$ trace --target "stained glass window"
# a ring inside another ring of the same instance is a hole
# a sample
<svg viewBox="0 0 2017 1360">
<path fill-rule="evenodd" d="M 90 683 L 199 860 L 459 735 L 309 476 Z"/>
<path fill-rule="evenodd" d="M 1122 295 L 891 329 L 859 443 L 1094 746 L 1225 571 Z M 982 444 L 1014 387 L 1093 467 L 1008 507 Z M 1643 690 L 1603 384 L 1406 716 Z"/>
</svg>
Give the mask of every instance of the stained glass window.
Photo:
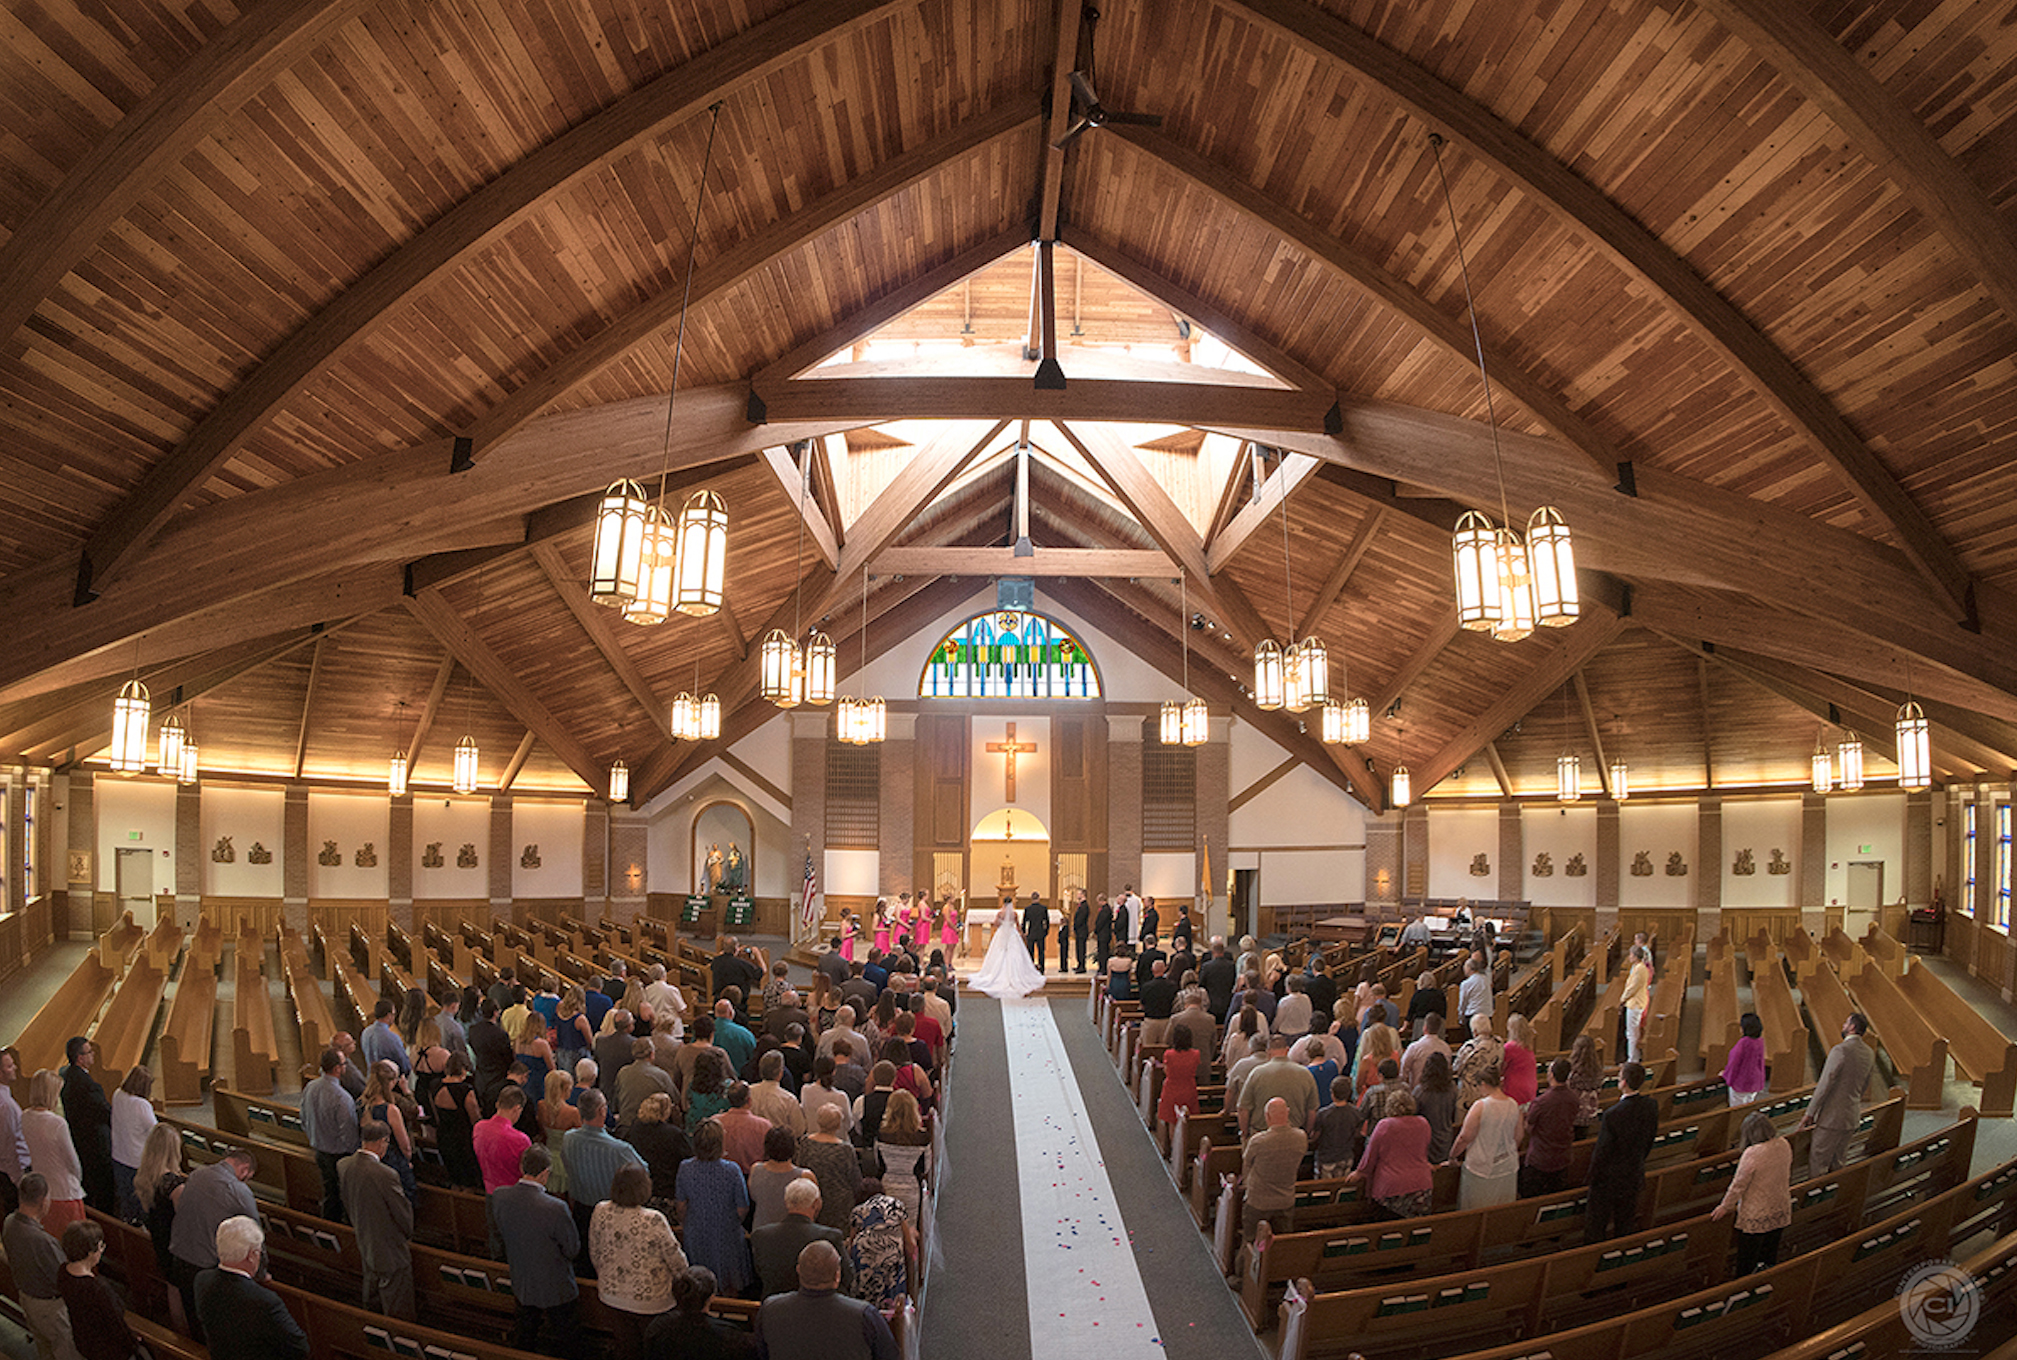
<svg viewBox="0 0 2017 1360">
<path fill-rule="evenodd" d="M 1962 811 L 1964 834 L 1964 890 L 1958 905 L 1959 913 L 1965 916 L 1973 916 L 1977 879 L 1977 804 L 1971 800 L 1963 805 Z"/>
<path fill-rule="evenodd" d="M 996 610 L 973 617 L 946 636 L 929 654 L 919 684 L 920 698 L 1093 698 L 1101 694 L 1098 671 L 1084 644 L 1060 624 L 1040 614 L 1011 610 Z"/>
<path fill-rule="evenodd" d="M 1996 806 L 1998 849 L 1996 900 L 1993 924 L 2005 930 L 2009 929 L 2011 921 L 2011 900 L 2013 875 L 2011 817 L 2011 805 L 2007 802 L 1998 802 Z"/>
</svg>

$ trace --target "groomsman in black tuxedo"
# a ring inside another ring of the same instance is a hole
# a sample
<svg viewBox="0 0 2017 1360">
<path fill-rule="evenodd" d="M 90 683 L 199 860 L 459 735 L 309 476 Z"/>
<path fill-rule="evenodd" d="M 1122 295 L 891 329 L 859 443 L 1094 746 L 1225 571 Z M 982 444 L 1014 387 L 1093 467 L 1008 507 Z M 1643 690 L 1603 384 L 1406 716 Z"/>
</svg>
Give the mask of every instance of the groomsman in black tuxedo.
<svg viewBox="0 0 2017 1360">
<path fill-rule="evenodd" d="M 1038 895 L 1032 893 L 1030 900 L 1023 910 L 1022 917 L 1023 934 L 1038 972 L 1046 971 L 1046 948 L 1049 932 L 1049 914 Z"/>
<path fill-rule="evenodd" d="M 1111 952 L 1114 922 L 1113 911 L 1106 894 L 1101 893 L 1093 917 L 1093 930 L 1096 948 L 1095 957 L 1095 968 L 1099 976 L 1105 976 L 1107 962 Z"/>
<path fill-rule="evenodd" d="M 1086 974 L 1087 943 L 1091 919 L 1091 908 L 1086 894 L 1082 888 L 1078 893 L 1072 913 L 1072 926 L 1076 947 L 1076 974 Z"/>
<path fill-rule="evenodd" d="M 1133 893 L 1132 885 L 1127 885 L 1120 896 L 1114 900 L 1113 920 L 1114 940 L 1118 943 L 1131 942 L 1135 938 L 1130 932 L 1130 903 Z"/>
</svg>

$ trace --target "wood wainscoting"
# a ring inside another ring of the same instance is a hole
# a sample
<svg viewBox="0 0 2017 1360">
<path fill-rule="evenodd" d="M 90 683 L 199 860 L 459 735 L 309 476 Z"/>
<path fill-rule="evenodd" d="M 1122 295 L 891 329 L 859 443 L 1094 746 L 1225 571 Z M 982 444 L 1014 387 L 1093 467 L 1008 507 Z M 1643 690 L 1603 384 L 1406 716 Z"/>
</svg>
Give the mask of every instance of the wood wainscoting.
<svg viewBox="0 0 2017 1360">
<path fill-rule="evenodd" d="M 273 937 L 284 919 L 284 902 L 279 898 L 243 897 L 203 895 L 200 899 L 199 915 L 208 917 L 217 924 L 226 940 L 248 932 L 263 937 Z"/>
</svg>

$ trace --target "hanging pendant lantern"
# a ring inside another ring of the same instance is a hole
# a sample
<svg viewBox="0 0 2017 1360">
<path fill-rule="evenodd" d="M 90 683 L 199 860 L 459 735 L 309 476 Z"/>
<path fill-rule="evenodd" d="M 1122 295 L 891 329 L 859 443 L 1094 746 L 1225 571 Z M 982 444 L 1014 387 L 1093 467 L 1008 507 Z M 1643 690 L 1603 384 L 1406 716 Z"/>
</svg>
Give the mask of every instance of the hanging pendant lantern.
<svg viewBox="0 0 2017 1360">
<path fill-rule="evenodd" d="M 1182 744 L 1183 726 L 1183 703 L 1172 700 L 1161 702 L 1159 714 L 1159 743 L 1164 746 L 1175 746 Z"/>
<path fill-rule="evenodd" d="M 1284 659 L 1279 645 L 1269 638 L 1264 638 L 1256 647 L 1254 653 L 1254 699 L 1256 706 L 1264 710 L 1278 710 L 1284 706 Z"/>
<path fill-rule="evenodd" d="M 1834 787 L 1833 759 L 1831 755 L 1818 741 L 1811 760 L 1812 786 L 1815 793 L 1826 794 L 1832 792 Z"/>
<path fill-rule="evenodd" d="M 172 714 L 165 719 L 159 728 L 157 767 L 160 774 L 171 778 L 179 777 L 181 762 L 181 752 L 185 738 L 185 731 L 178 717 Z"/>
<path fill-rule="evenodd" d="M 622 607 L 622 617 L 628 622 L 644 626 L 663 624 L 671 614 L 674 543 L 671 527 L 661 510 L 654 506 L 648 508 L 643 559 L 637 595 Z"/>
<path fill-rule="evenodd" d="M 1364 744 L 1370 740 L 1370 711 L 1366 700 L 1362 697 L 1353 697 L 1345 703 L 1345 743 L 1357 745 Z"/>
<path fill-rule="evenodd" d="M 1410 773 L 1406 765 L 1397 765 L 1392 772 L 1390 783 L 1391 787 L 1390 800 L 1394 807 L 1405 807 L 1410 804 L 1412 794 Z"/>
<path fill-rule="evenodd" d="M 1506 642 L 1517 642 L 1531 635 L 1535 627 L 1534 590 L 1526 547 L 1517 533 L 1509 529 L 1500 531 L 1499 555 L 1501 610 L 1499 622 L 1493 630 L 1494 639 Z"/>
<path fill-rule="evenodd" d="M 1609 769 L 1612 797 L 1619 802 L 1628 800 L 1630 796 L 1628 764 L 1623 759 L 1611 761 Z"/>
<path fill-rule="evenodd" d="M 1557 758 L 1558 796 L 1559 801 L 1578 801 L 1581 796 L 1580 782 L 1581 772 L 1580 757 L 1573 753 L 1564 753 Z"/>
<path fill-rule="evenodd" d="M 1182 706 L 1181 739 L 1183 745 L 1193 747 L 1204 744 L 1209 738 L 1209 715 L 1206 703 L 1200 698 L 1192 697 Z"/>
<path fill-rule="evenodd" d="M 713 693 L 708 693 L 700 699 L 697 706 L 698 716 L 698 735 L 700 740 L 717 740 L 721 734 L 721 707 L 719 697 Z"/>
<path fill-rule="evenodd" d="M 187 738 L 183 743 L 178 758 L 176 776 L 179 784 L 187 786 L 195 785 L 199 778 L 199 746 L 192 738 Z"/>
<path fill-rule="evenodd" d="M 1908 699 L 1898 712 L 1895 728 L 1900 788 L 1915 790 L 1929 787 L 1932 781 L 1930 761 L 1930 735 L 1926 716 L 1916 701 Z"/>
<path fill-rule="evenodd" d="M 1305 637 L 1297 646 L 1298 667 L 1300 674 L 1301 699 L 1306 708 L 1324 705 L 1330 701 L 1328 653 L 1324 643 L 1315 637 Z"/>
<path fill-rule="evenodd" d="M 795 707 L 799 701 L 795 679 L 801 670 L 798 649 L 792 639 L 780 630 L 774 629 L 766 638 L 760 651 L 760 691 L 763 698 L 782 708 Z"/>
<path fill-rule="evenodd" d="M 838 740 L 848 744 L 861 744 L 856 699 L 851 696 L 840 696 L 836 709 L 835 731 Z"/>
<path fill-rule="evenodd" d="M 452 787 L 458 794 L 470 794 L 477 788 L 478 746 L 473 736 L 466 736 L 458 742 L 454 752 L 453 777 Z"/>
<path fill-rule="evenodd" d="M 1302 686 L 1303 678 L 1299 648 L 1293 642 L 1282 653 L 1282 665 L 1283 675 L 1282 690 L 1283 696 L 1282 707 L 1284 711 L 1301 713 L 1309 707 L 1304 697 Z"/>
<path fill-rule="evenodd" d="M 1464 629 L 1474 631 L 1492 631 L 1498 627 L 1502 612 L 1499 580 L 1501 576 L 1497 530 L 1488 517 L 1478 511 L 1466 511 L 1457 522 L 1453 537 L 1453 550 L 1459 624 Z"/>
<path fill-rule="evenodd" d="M 816 629 L 808 638 L 803 653 L 804 679 L 803 698 L 807 704 L 824 705 L 832 702 L 835 695 L 837 670 L 835 648 L 831 638 Z"/>
<path fill-rule="evenodd" d="M 1844 739 L 1837 747 L 1837 763 L 1840 788 L 1846 792 L 1859 791 L 1863 785 L 1863 744 L 1855 732 L 1845 730 Z"/>
<path fill-rule="evenodd" d="M 1581 614 L 1571 534 L 1559 512 L 1554 507 L 1544 506 L 1535 511 L 1529 521 L 1526 542 L 1526 556 L 1531 579 L 1535 622 L 1542 627 L 1562 627 L 1574 623 Z"/>
<path fill-rule="evenodd" d="M 725 595 L 725 567 L 728 519 L 722 497 L 710 490 L 701 490 L 688 497 L 674 528 L 674 578 L 671 605 L 676 612 L 692 616 L 712 615 L 723 606 Z"/>
<path fill-rule="evenodd" d="M 403 749 L 394 753 L 388 764 L 388 795 L 393 798 L 401 797 L 407 794 L 409 786 L 409 756 L 407 751 Z"/>
<path fill-rule="evenodd" d="M 597 508 L 589 595 L 596 603 L 611 607 L 625 607 L 638 597 L 644 572 L 649 505 L 643 489 L 635 480 L 623 479 L 611 484 Z"/>
<path fill-rule="evenodd" d="M 864 733 L 863 740 L 865 744 L 881 743 L 886 739 L 887 729 L 886 723 L 887 711 L 884 699 L 879 694 L 861 702 L 859 710 Z"/>
<path fill-rule="evenodd" d="M 690 692 L 681 691 L 673 700 L 670 708 L 669 733 L 673 740 L 684 741 L 698 740 L 699 736 L 699 720 L 697 704 Z"/>
<path fill-rule="evenodd" d="M 1321 713 L 1320 738 L 1323 743 L 1329 745 L 1345 744 L 1346 708 L 1342 703 L 1332 701 L 1324 704 Z"/>
<path fill-rule="evenodd" d="M 629 771 L 624 761 L 618 759 L 612 763 L 609 772 L 609 803 L 623 803 L 629 799 Z"/>
<path fill-rule="evenodd" d="M 147 686 L 135 679 L 123 685 L 114 705 L 112 737 L 109 759 L 112 770 L 123 773 L 142 773 L 147 765 L 148 732 L 151 715 L 151 699 Z"/>
</svg>

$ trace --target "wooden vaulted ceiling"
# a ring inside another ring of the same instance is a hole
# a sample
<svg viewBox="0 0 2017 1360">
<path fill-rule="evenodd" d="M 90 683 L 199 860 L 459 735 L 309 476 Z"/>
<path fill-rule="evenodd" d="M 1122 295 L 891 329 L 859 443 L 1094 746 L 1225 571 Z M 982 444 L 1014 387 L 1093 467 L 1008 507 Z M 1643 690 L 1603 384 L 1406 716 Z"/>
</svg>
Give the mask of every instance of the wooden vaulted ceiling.
<svg viewBox="0 0 2017 1360">
<path fill-rule="evenodd" d="M 1035 419 L 1034 538 L 1042 550 L 1123 549 L 1164 573 L 1047 580 L 1052 594 L 1171 673 L 1181 666 L 1173 573 L 1189 574 L 1193 682 L 1373 804 L 1396 760 L 1449 793 L 1541 792 L 1560 749 L 1627 758 L 1642 788 L 1796 782 L 1825 723 L 1877 738 L 1908 690 L 1928 703 L 1942 777 L 2009 776 L 2017 764 L 2017 39 L 2005 5 L 1740 1 L 1113 0 L 1099 8 L 1096 83 L 1107 105 L 1162 114 L 1159 129 L 1100 129 L 1052 149 L 1072 110 L 1062 75 L 1090 58 L 1084 0 L 547 0 L 53 3 L 17 15 L 0 51 L 0 551 L 0 755 L 60 764 L 98 749 L 108 695 L 136 666 L 163 702 L 180 692 L 216 769 L 362 777 L 422 727 L 419 778 L 443 781 L 455 736 L 478 735 L 487 783 L 578 792 L 621 753 L 648 795 L 706 756 L 662 737 L 663 701 L 696 681 L 729 701 L 731 737 L 754 726 L 753 649 L 769 627 L 826 617 L 848 674 L 858 662 L 860 573 L 906 552 L 1003 545 L 1015 478 L 996 452 Z M 671 496 L 711 485 L 736 517 L 728 611 L 639 630 L 585 604 L 587 500 L 611 477 L 664 471 Z M 1576 530 L 1592 615 L 1575 628 L 1506 647 L 1453 628 L 1446 529 L 1465 506 L 1513 510 L 1558 503 Z M 1382 716 L 1365 751 L 1319 748 L 1293 719 L 1252 711 L 1237 686 L 1254 639 L 1314 630 Z M 869 593 L 871 655 L 981 591 L 979 575 L 882 570 Z M 1059 241 L 1053 294 L 1065 392 L 1035 392 L 1030 288 L 1032 236 Z M 715 135 L 674 422 L 664 418 L 700 164 Z M 1442 185 L 1454 197 L 1500 433 L 1495 453 Z M 1168 383 L 1203 333 L 1274 376 L 1204 368 Z M 1108 425 L 1102 417 L 1209 427 L 1222 442 Z M 1290 585 L 1285 590 L 1277 494 L 1286 486 Z M 1250 504 L 1252 449 L 1276 479 Z M 805 514 L 789 445 L 814 467 Z"/>
</svg>

